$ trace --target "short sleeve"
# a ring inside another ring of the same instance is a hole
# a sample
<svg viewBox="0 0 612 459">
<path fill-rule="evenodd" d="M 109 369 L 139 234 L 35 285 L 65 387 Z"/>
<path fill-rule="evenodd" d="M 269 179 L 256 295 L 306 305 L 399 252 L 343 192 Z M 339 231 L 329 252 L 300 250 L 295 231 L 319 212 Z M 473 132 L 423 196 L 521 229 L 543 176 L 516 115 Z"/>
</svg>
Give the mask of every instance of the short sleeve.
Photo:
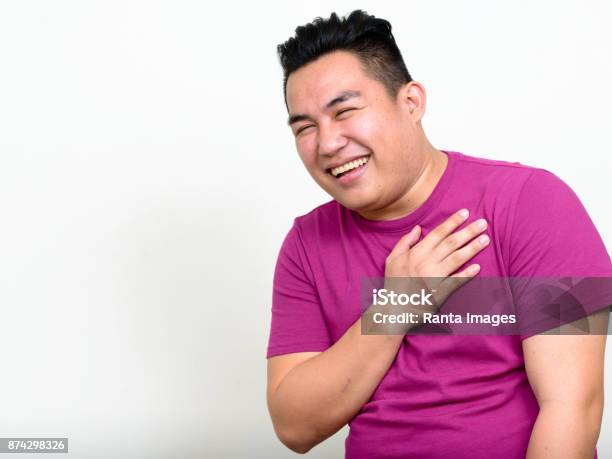
<svg viewBox="0 0 612 459">
<path fill-rule="evenodd" d="M 570 292 L 580 292 L 581 296 L 577 301 L 587 314 L 612 304 L 611 280 L 612 276 L 612 262 L 602 239 L 583 205 L 570 187 L 552 173 L 535 168 L 517 198 L 512 227 L 509 263 L 509 273 L 512 278 L 521 278 L 517 283 L 524 287 L 517 295 L 522 305 L 531 304 L 525 298 L 528 285 L 536 285 L 540 294 L 544 285 L 560 284 L 574 285 L 580 277 L 588 281 Z M 542 314 L 551 316 L 550 307 L 541 309 Z M 595 288 L 584 289 L 585 285 L 598 286 Z M 523 333 L 522 339 L 535 333 Z M 537 316 L 530 312 L 530 317 Z M 587 278 L 598 278 L 594 281 Z"/>
<path fill-rule="evenodd" d="M 279 253 L 274 273 L 272 303 L 272 315 L 267 354 L 267 358 L 279 355 L 300 352 L 322 352 L 332 345 L 329 331 L 321 308 L 321 304 L 312 279 L 308 274 L 306 253 L 301 240 L 296 222 L 284 239 Z"/>
<path fill-rule="evenodd" d="M 509 273 L 513 277 L 612 276 L 612 266 L 610 258 L 602 239 L 582 204 L 572 189 L 552 173 L 537 168 L 526 181 L 516 203 L 512 226 Z"/>
</svg>

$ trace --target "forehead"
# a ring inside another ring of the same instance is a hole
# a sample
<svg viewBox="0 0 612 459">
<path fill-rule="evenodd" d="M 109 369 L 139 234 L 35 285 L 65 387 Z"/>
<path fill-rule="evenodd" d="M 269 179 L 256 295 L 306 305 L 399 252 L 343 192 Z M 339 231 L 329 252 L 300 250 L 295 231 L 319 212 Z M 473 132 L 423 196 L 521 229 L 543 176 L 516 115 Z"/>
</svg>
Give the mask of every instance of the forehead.
<svg viewBox="0 0 612 459">
<path fill-rule="evenodd" d="M 359 60 L 354 54 L 343 51 L 337 51 L 323 56 L 293 72 L 288 78 L 286 87 L 287 99 L 287 104 L 290 112 L 301 111 L 321 107 L 336 96 L 339 92 L 347 90 L 359 91 L 362 95 L 366 95 L 373 90 L 379 90 L 378 86 L 382 86 L 379 82 L 369 77 L 364 71 Z"/>
</svg>

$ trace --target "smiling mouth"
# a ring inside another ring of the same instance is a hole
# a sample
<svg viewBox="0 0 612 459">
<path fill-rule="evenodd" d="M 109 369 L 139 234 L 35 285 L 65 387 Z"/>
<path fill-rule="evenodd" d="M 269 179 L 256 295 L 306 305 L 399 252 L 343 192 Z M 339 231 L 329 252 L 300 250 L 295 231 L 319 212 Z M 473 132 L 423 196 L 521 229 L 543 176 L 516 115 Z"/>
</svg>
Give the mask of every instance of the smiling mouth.
<svg viewBox="0 0 612 459">
<path fill-rule="evenodd" d="M 336 178 L 340 178 L 343 175 L 349 172 L 358 168 L 362 167 L 369 161 L 370 155 L 367 155 L 352 161 L 346 163 L 338 167 L 333 168 L 326 171 Z"/>
</svg>

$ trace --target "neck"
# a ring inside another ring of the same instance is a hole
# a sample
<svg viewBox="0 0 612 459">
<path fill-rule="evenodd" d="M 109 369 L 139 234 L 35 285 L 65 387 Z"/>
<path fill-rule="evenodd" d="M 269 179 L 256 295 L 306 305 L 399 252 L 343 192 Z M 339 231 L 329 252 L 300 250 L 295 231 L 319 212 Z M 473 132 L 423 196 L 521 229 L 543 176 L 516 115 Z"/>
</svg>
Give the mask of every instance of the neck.
<svg viewBox="0 0 612 459">
<path fill-rule="evenodd" d="M 418 171 L 415 175 L 407 192 L 391 204 L 376 210 L 363 212 L 359 212 L 360 215 L 369 220 L 394 220 L 408 215 L 420 207 L 428 198 L 432 193 L 443 174 L 446 168 L 448 161 L 448 156 L 444 153 L 436 149 L 429 144 L 428 147 L 417 154 L 414 161 L 418 163 Z"/>
</svg>

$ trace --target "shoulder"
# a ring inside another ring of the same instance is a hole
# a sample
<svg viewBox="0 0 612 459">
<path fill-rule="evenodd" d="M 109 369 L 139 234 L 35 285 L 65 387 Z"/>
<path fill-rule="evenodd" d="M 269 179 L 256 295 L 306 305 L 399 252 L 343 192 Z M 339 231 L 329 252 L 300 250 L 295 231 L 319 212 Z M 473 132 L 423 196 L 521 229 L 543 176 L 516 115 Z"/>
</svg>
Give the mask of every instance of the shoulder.
<svg viewBox="0 0 612 459">
<path fill-rule="evenodd" d="M 294 220 L 294 227 L 297 232 L 301 234 L 324 233 L 335 228 L 339 227 L 340 223 L 346 216 L 347 209 L 342 206 L 335 200 L 331 200 L 313 209 L 309 212 L 303 215 L 297 216 Z"/>
<path fill-rule="evenodd" d="M 490 193 L 498 199 L 506 200 L 514 204 L 527 193 L 528 194 L 534 190 L 542 190 L 546 196 L 561 192 L 571 191 L 568 185 L 560 178 L 552 172 L 543 168 L 509 161 L 480 158 L 460 153 L 454 153 L 457 165 L 458 174 L 460 179 L 457 183 L 470 183 L 486 195 Z"/>
<path fill-rule="evenodd" d="M 451 152 L 454 156 L 461 172 L 461 173 L 474 175 L 486 180 L 497 179 L 503 178 L 503 179 L 523 182 L 533 175 L 546 174 L 551 175 L 552 173 L 548 170 L 530 165 L 523 164 L 517 161 L 513 161 L 483 158 L 456 152 Z"/>
<path fill-rule="evenodd" d="M 345 237 L 350 237 L 354 231 L 354 227 L 349 210 L 333 199 L 313 209 L 308 213 L 295 217 L 292 226 L 287 235 L 285 244 L 289 244 L 302 252 L 304 258 L 309 257 L 313 253 L 321 253 L 324 251 L 337 246 L 339 240 Z"/>
</svg>

